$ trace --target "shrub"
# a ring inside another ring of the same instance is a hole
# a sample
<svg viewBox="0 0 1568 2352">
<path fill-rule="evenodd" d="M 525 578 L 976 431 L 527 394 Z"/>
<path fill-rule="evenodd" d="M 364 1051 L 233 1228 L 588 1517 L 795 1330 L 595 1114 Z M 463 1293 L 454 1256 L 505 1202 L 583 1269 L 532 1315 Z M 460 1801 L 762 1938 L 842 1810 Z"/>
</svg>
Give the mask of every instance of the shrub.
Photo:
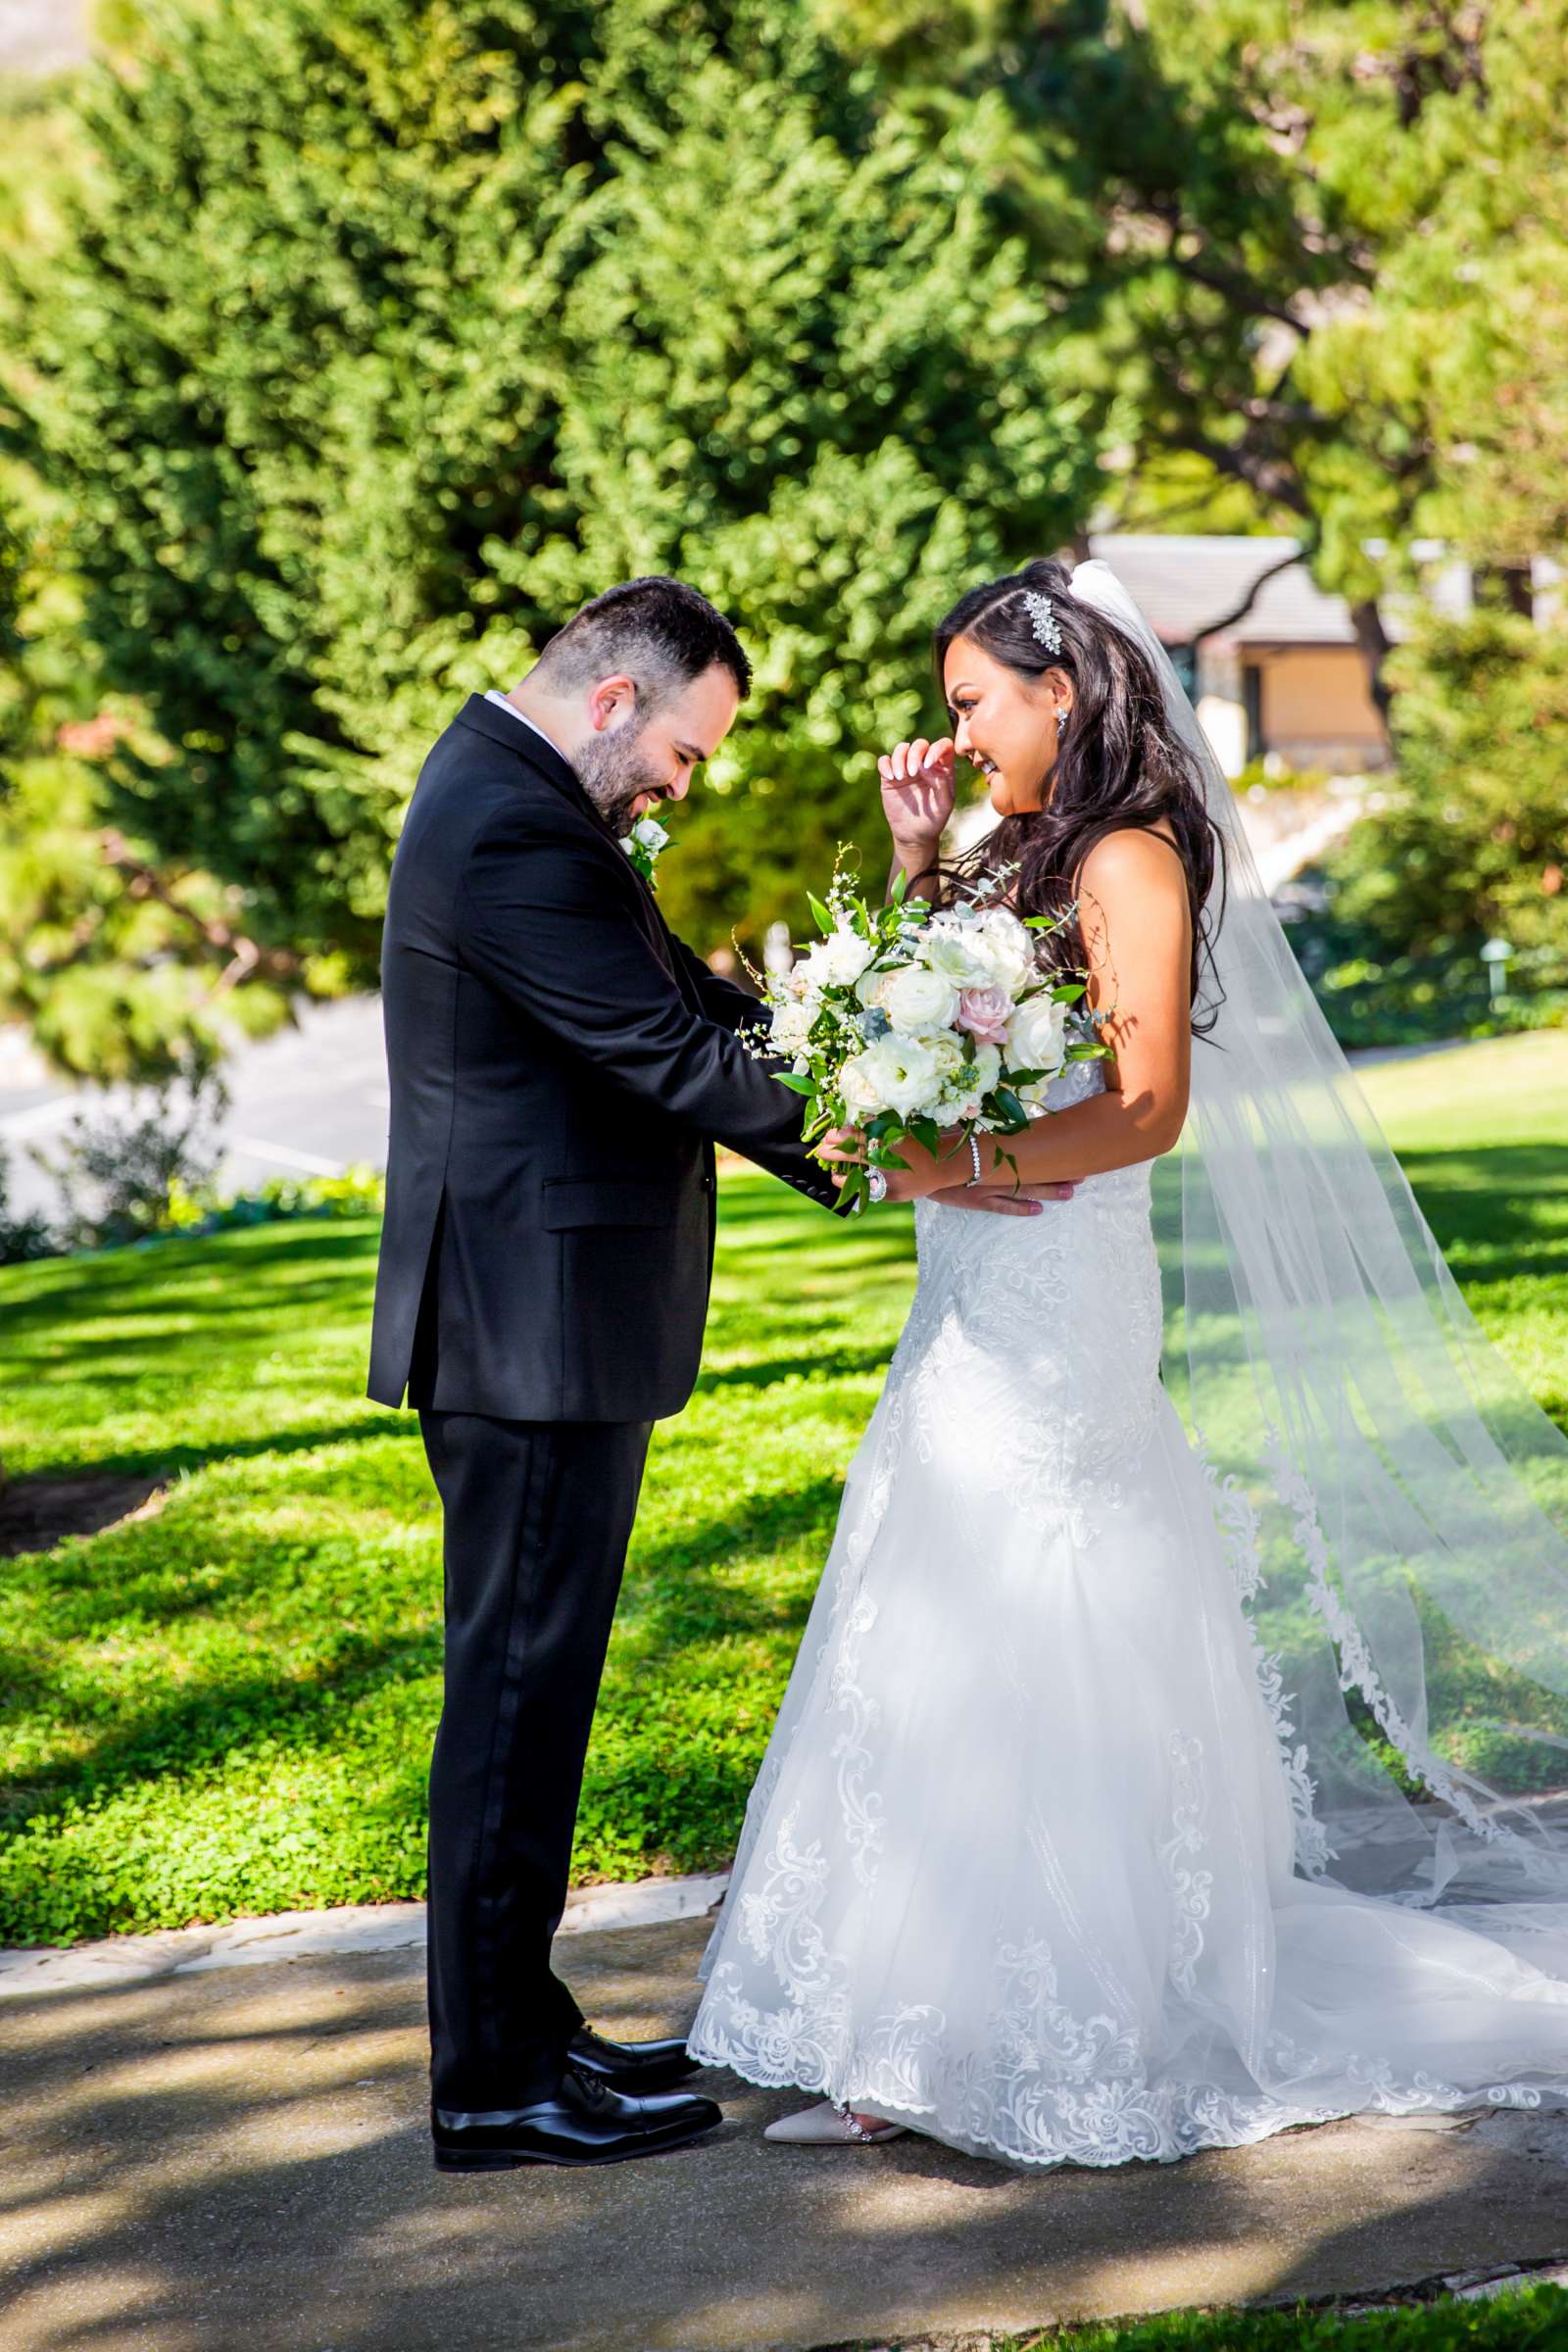
<svg viewBox="0 0 1568 2352">
<path fill-rule="evenodd" d="M 250 1193 L 220 1195 L 207 1188 L 192 1191 L 176 1184 L 172 1193 L 168 1230 L 187 1238 L 307 1215 L 359 1216 L 381 1213 L 385 1205 L 385 1180 L 383 1170 L 355 1163 L 336 1176 L 273 1177 Z"/>
<path fill-rule="evenodd" d="M 213 1131 L 227 1104 L 226 1090 L 216 1076 L 208 1075 L 190 1085 L 164 1084 L 132 1095 L 127 1109 L 92 1116 L 79 1111 L 70 1123 L 63 1149 L 54 1156 L 35 1149 L 33 1158 L 59 1183 L 65 1207 L 62 1237 L 68 1250 L 92 1250 L 132 1242 L 172 1227 L 174 1200 L 211 1180 L 220 1155 Z"/>
<path fill-rule="evenodd" d="M 4 1155 L 0 1153 L 0 1265 L 23 1263 L 60 1253 L 60 1246 L 47 1219 L 36 1212 L 18 1217 L 11 1214 L 9 1206 L 10 1174 Z"/>
</svg>

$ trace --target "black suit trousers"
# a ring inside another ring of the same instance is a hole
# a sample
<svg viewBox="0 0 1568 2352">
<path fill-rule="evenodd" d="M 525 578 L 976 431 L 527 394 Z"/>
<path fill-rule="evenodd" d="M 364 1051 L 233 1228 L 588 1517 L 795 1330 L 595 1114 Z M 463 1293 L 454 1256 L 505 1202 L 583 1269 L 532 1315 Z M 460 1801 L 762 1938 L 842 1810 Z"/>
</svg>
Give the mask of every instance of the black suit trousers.
<svg viewBox="0 0 1568 2352">
<path fill-rule="evenodd" d="M 444 1509 L 445 1689 L 429 1785 L 428 1963 L 433 2103 L 441 2109 L 483 2115 L 550 2095 L 560 2084 L 566 2041 L 582 2021 L 576 2002 L 551 1966 L 551 1944 L 565 1903 L 573 1829 L 589 1734 L 653 1424 L 526 1422 L 425 1409 L 419 1415 L 426 1453 Z"/>
</svg>

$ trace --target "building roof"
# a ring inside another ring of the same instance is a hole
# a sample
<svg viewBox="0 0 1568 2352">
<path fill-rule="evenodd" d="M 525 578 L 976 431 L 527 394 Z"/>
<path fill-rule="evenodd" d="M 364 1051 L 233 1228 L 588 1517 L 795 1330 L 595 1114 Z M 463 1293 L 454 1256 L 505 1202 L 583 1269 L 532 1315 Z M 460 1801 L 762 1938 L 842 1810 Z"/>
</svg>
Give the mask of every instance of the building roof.
<svg viewBox="0 0 1568 2352">
<path fill-rule="evenodd" d="M 1166 645 L 1184 645 L 1211 629 L 1244 603 L 1257 577 L 1290 555 L 1298 542 L 1284 536 L 1109 533 L 1090 537 L 1090 554 L 1106 562 Z M 1219 633 L 1227 644 L 1355 645 L 1355 631 L 1345 599 L 1317 589 L 1305 564 L 1297 561 L 1265 582 L 1246 615 Z"/>
</svg>

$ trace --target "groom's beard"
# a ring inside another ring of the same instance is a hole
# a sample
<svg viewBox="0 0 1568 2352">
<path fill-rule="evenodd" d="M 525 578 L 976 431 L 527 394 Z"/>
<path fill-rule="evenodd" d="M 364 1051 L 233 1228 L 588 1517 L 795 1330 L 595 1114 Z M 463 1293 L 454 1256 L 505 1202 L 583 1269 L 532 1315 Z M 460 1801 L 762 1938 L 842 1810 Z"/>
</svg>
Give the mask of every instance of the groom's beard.
<svg viewBox="0 0 1568 2352">
<path fill-rule="evenodd" d="M 651 793 L 658 799 L 664 797 L 666 783 L 640 748 L 641 730 L 622 729 L 614 733 L 597 734 L 579 748 L 574 762 L 578 777 L 591 802 L 618 837 L 626 838 L 636 820 L 632 807 L 640 795 Z"/>
</svg>

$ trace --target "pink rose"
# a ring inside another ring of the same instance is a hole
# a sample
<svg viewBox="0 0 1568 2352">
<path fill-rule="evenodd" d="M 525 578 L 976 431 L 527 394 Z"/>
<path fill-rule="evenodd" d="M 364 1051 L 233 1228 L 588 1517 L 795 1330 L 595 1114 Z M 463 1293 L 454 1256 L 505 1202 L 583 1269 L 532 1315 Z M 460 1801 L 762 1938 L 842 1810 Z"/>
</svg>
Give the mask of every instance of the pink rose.
<svg viewBox="0 0 1568 2352">
<path fill-rule="evenodd" d="M 968 987 L 961 992 L 956 1018 L 958 1026 L 969 1033 L 978 1043 L 1003 1046 L 1014 1009 L 1012 1001 L 1006 992 L 998 985 Z"/>
</svg>

